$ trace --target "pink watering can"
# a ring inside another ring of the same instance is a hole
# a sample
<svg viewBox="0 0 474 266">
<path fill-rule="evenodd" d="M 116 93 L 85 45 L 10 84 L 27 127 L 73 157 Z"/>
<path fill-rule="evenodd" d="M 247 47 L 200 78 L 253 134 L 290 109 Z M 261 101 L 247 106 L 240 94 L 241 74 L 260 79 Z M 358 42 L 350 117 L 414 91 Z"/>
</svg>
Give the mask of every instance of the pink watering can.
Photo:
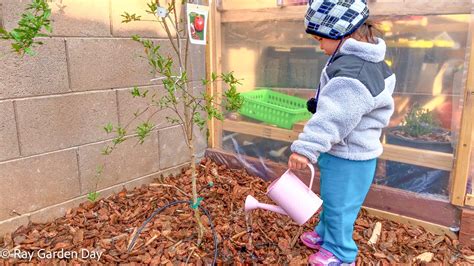
<svg viewBox="0 0 474 266">
<path fill-rule="evenodd" d="M 250 195 L 247 196 L 245 203 L 245 211 L 250 211 L 259 208 L 268 210 L 290 216 L 297 224 L 302 225 L 308 221 L 319 209 L 322 205 L 322 201 L 311 189 L 315 176 L 315 171 L 313 165 L 308 164 L 312 175 L 309 188 L 290 170 L 287 170 L 282 176 L 271 183 L 267 190 L 267 195 L 279 206 L 261 203 L 256 199 Z"/>
</svg>

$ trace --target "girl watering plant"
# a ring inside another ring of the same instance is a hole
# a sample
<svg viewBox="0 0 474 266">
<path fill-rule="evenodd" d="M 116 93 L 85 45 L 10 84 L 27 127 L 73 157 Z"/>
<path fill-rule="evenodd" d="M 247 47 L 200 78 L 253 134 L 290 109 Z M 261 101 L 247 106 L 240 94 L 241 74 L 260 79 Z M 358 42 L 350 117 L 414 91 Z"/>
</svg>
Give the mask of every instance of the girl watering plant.
<svg viewBox="0 0 474 266">
<path fill-rule="evenodd" d="M 354 223 L 375 175 L 376 159 L 383 151 L 380 139 L 382 128 L 387 126 L 394 109 L 392 94 L 395 86 L 395 76 L 384 62 L 386 47 L 384 40 L 375 37 L 375 25 L 367 20 L 369 12 L 366 0 L 310 0 L 305 18 L 306 31 L 318 41 L 322 50 L 331 57 L 322 72 L 319 86 L 315 97 L 308 102 L 308 109 L 314 114 L 291 147 L 293 154 L 289 157 L 288 165 L 290 169 L 302 169 L 310 162 L 319 166 L 323 207 L 319 223 L 312 232 L 303 233 L 300 238 L 305 245 L 319 251 L 309 257 L 309 264 L 314 265 L 328 265 L 355 264 L 358 249 L 352 237 Z"/>
</svg>

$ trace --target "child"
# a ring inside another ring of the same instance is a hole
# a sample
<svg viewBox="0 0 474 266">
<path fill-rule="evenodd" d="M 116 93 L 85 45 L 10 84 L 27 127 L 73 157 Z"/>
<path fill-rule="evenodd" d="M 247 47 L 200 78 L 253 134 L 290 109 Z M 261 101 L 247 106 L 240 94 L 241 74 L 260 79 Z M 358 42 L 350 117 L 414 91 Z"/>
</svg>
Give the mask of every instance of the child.
<svg viewBox="0 0 474 266">
<path fill-rule="evenodd" d="M 319 41 L 320 47 L 327 55 L 332 55 L 322 72 L 319 86 L 315 99 L 308 101 L 308 109 L 314 113 L 297 140 L 291 146 L 292 153 L 288 163 L 289 169 L 302 169 L 310 162 L 319 166 L 321 183 L 320 184 L 323 207 L 319 222 L 314 231 L 302 234 L 301 239 L 305 245 L 319 251 L 309 257 L 309 264 L 314 265 L 328 265 L 355 264 L 358 249 L 352 237 L 354 223 L 373 180 L 376 167 L 376 158 L 381 155 L 383 150 L 380 142 L 381 130 L 387 126 L 394 109 L 392 94 L 395 86 L 395 76 L 384 62 L 386 46 L 383 40 L 373 36 L 374 26 L 367 20 L 369 13 L 366 0 L 310 0 L 305 20 L 306 31 Z"/>
</svg>

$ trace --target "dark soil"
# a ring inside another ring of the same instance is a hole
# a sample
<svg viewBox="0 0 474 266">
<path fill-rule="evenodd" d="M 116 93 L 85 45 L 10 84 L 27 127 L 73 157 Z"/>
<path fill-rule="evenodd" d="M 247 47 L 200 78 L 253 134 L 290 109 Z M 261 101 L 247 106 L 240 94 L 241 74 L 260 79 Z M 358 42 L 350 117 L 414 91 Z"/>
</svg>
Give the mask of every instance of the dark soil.
<svg viewBox="0 0 474 266">
<path fill-rule="evenodd" d="M 438 132 L 433 132 L 429 134 L 419 136 L 415 137 L 409 135 L 403 131 L 401 130 L 396 130 L 392 131 L 393 134 L 403 138 L 411 140 L 424 141 L 432 142 L 449 143 L 451 142 L 451 137 L 450 132 L 445 130 Z"/>
</svg>

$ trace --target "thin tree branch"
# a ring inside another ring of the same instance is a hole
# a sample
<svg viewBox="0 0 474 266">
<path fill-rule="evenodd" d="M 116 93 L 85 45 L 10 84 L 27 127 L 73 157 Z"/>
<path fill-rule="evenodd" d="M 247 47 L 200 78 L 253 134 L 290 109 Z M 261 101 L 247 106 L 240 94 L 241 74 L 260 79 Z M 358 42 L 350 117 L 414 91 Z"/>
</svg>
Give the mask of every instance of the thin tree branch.
<svg viewBox="0 0 474 266">
<path fill-rule="evenodd" d="M 188 63 L 189 46 L 190 40 L 188 32 L 185 30 L 186 37 L 186 41 L 185 56 L 185 69 L 187 69 Z"/>
<path fill-rule="evenodd" d="M 175 39 L 172 36 L 168 26 L 166 22 L 166 16 L 165 18 L 159 17 L 155 14 L 154 13 L 155 17 L 156 17 L 163 22 L 164 27 L 168 37 L 173 47 L 173 48 L 178 55 L 179 53 L 179 52 L 173 40 Z M 158 0 L 157 2 L 157 6 L 160 7 L 161 7 Z"/>
</svg>

